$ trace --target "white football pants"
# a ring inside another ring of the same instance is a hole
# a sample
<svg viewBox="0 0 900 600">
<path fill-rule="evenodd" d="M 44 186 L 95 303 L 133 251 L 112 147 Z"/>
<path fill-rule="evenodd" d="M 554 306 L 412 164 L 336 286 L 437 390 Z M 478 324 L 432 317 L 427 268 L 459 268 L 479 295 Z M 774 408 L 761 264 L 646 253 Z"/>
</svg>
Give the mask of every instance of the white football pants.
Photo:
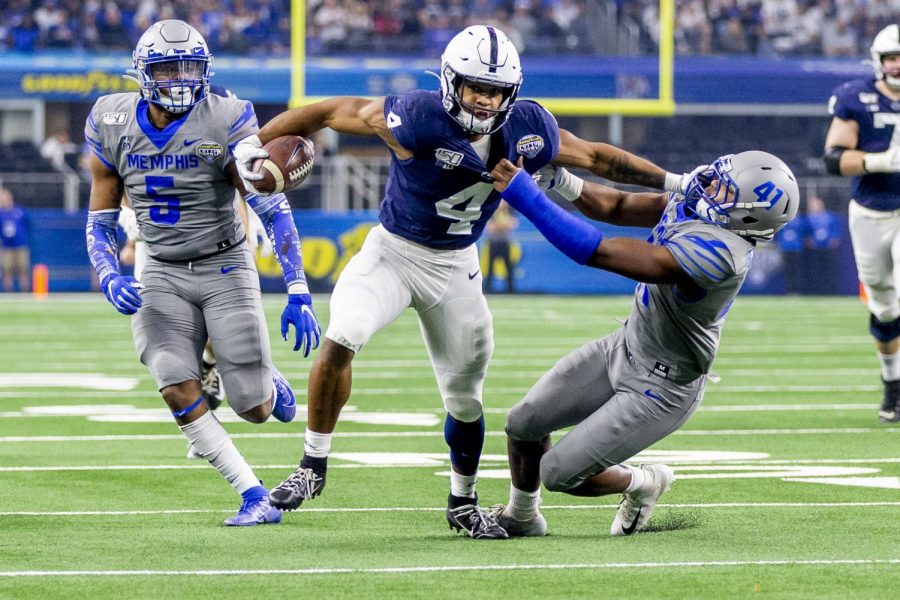
<svg viewBox="0 0 900 600">
<path fill-rule="evenodd" d="M 438 250 L 427 248 L 390 233 L 380 225 L 370 231 L 360 252 L 350 260 L 338 280 L 330 301 L 330 321 L 324 336 L 356 352 L 378 331 L 395 320 L 408 307 L 415 308 L 445 408 L 455 418 L 464 422 L 476 421 L 482 414 L 482 389 L 493 347 L 492 317 L 482 290 L 482 278 L 475 244 L 461 250 Z"/>
<path fill-rule="evenodd" d="M 863 284 L 866 292 L 868 309 L 880 322 L 887 323 L 900 317 L 900 302 L 897 297 L 900 286 L 900 210 L 890 211 L 878 211 L 866 208 L 851 200 L 849 204 L 849 226 L 859 278 Z"/>
</svg>

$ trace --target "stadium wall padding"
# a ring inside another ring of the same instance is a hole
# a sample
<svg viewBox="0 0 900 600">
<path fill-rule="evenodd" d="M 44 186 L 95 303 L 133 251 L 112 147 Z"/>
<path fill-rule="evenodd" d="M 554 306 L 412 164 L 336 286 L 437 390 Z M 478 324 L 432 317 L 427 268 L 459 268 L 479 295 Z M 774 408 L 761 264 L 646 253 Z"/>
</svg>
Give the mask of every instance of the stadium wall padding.
<svg viewBox="0 0 900 600">
<path fill-rule="evenodd" d="M 794 58 L 768 59 L 757 57 L 724 56 L 720 57 L 678 57 L 675 62 L 674 83 L 675 103 L 712 104 L 796 104 L 821 105 L 823 115 L 831 90 L 853 77 L 871 77 L 872 69 L 857 59 Z M 100 95 L 136 89 L 136 85 L 120 77 L 130 65 L 130 56 L 123 52 L 121 57 L 46 51 L 38 54 L 0 53 L 0 98 L 40 98 L 52 101 L 92 101 Z M 595 56 L 527 57 L 523 57 L 524 81 L 521 98 L 656 98 L 658 94 L 658 60 L 654 57 L 611 57 Z M 417 89 L 437 89 L 437 80 L 425 71 L 438 71 L 438 59 L 350 57 L 310 58 L 306 64 L 306 96 L 375 96 Z M 239 97 L 259 103 L 286 104 L 290 96 L 290 60 L 285 58 L 262 59 L 216 56 L 214 82 L 231 90 Z"/>
<path fill-rule="evenodd" d="M 631 294 L 635 282 L 610 273 L 576 265 L 547 243 L 530 223 L 520 218 L 518 228 L 514 233 L 514 272 L 517 292 L 548 294 Z M 371 211 L 340 214 L 313 211 L 295 211 L 294 216 L 303 239 L 304 266 L 313 292 L 328 292 L 347 261 L 358 252 L 370 228 L 377 223 L 377 215 Z M 84 234 L 85 214 L 68 214 L 60 210 L 36 210 L 30 210 L 32 262 L 47 264 L 49 271 L 51 292 L 76 292 L 97 289 L 85 247 Z M 757 250 L 751 271 L 744 286 L 744 294 L 778 294 L 784 292 L 782 253 L 773 245 L 764 245 Z M 838 215 L 844 235 L 840 246 L 833 253 L 837 284 L 834 294 L 857 294 L 858 287 L 845 215 Z M 257 259 L 263 291 L 279 292 L 284 290 L 277 261 L 263 250 L 257 250 Z M 598 224 L 606 237 L 623 236 L 645 239 L 649 233 L 647 229 L 624 228 Z M 487 253 L 482 240 L 481 269 L 486 272 Z M 504 288 L 502 274 L 494 283 L 495 289 Z"/>
</svg>

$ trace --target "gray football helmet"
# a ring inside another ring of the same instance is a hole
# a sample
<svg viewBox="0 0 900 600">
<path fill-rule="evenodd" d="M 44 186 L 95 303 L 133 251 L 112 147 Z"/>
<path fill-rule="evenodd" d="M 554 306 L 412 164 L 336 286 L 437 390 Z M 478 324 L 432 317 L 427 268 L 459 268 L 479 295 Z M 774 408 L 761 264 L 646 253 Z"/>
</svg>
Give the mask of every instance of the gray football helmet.
<svg viewBox="0 0 900 600">
<path fill-rule="evenodd" d="M 185 112 L 209 95 L 209 80 L 212 56 L 202 35 L 193 27 L 181 20 L 163 20 L 155 23 L 141 36 L 133 54 L 133 70 L 130 76 L 140 84 L 142 97 L 170 112 L 178 114 Z"/>
<path fill-rule="evenodd" d="M 769 240 L 797 214 L 800 201 L 799 188 L 795 177 L 788 166 L 774 155 L 760 151 L 747 151 L 741 153 L 723 156 L 718 159 L 706 170 L 695 175 L 690 182 L 685 194 L 685 201 L 699 219 L 723 227 L 741 236 L 757 240 Z"/>
</svg>

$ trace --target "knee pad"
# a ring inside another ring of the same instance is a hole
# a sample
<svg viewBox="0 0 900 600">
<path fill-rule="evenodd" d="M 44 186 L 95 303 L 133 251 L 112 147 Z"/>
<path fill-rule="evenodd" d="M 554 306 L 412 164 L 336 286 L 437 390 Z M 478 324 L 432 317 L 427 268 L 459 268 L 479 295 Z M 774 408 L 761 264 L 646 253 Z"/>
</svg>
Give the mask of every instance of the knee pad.
<svg viewBox="0 0 900 600">
<path fill-rule="evenodd" d="M 880 321 L 876 316 L 870 314 L 870 332 L 875 339 L 884 343 L 892 341 L 900 336 L 900 317 L 894 319 L 887 322 Z"/>
<path fill-rule="evenodd" d="M 529 441 L 536 441 L 541 439 L 545 435 L 550 432 L 543 431 L 538 424 L 537 412 L 533 403 L 524 401 L 518 403 L 508 412 L 506 420 L 505 430 L 508 436 L 516 440 Z"/>
<path fill-rule="evenodd" d="M 866 305 L 872 316 L 882 324 L 888 324 L 896 319 L 900 316 L 900 307 L 898 304 L 897 291 L 891 281 L 883 281 L 874 284 L 870 283 L 865 283 L 865 289 L 867 296 Z"/>
<path fill-rule="evenodd" d="M 364 313 L 355 313 L 341 317 L 340 321 L 331 321 L 325 333 L 326 337 L 356 353 L 371 339 L 375 332 L 375 322 L 371 315 Z"/>
<path fill-rule="evenodd" d="M 461 397 L 459 396 L 449 396 L 444 398 L 444 404 L 445 408 L 450 415 L 458 421 L 467 422 L 471 422 L 480 418 L 483 413 L 483 407 L 480 399 L 472 396 Z"/>
</svg>

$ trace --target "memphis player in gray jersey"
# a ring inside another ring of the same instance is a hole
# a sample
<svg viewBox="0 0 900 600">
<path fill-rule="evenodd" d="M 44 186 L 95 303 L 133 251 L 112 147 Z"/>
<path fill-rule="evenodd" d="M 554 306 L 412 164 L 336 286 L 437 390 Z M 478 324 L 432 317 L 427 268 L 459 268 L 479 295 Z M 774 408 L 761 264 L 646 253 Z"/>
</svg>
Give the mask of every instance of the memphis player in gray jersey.
<svg viewBox="0 0 900 600">
<path fill-rule="evenodd" d="M 190 443 L 243 497 L 241 509 L 224 524 L 245 526 L 281 522 L 281 512 L 270 505 L 268 493 L 204 401 L 201 392 L 201 355 L 207 336 L 213 343 L 231 408 L 246 421 L 259 423 L 271 416 L 288 423 L 296 414 L 295 396 L 288 383 L 273 366 L 257 273 L 240 220 L 234 208 L 235 190 L 244 191 L 230 152 L 239 139 L 257 132 L 257 120 L 251 102 L 209 94 L 208 76 L 212 57 L 200 33 L 183 21 L 169 20 L 154 23 L 139 40 L 132 60 L 140 92 L 109 95 L 98 99 L 87 120 L 84 134 L 91 149 L 92 188 L 86 232 L 88 251 L 106 297 L 120 313 L 131 315 L 135 345 L 141 361 L 148 367 L 176 421 Z M 245 201 L 261 218 L 284 272 L 290 300 L 282 315 L 282 334 L 286 340 L 292 323 L 296 331 L 295 351 L 305 346 L 305 355 L 318 344 L 319 332 L 302 266 L 299 235 L 284 195 L 262 198 L 246 193 Z M 140 280 L 120 275 L 116 228 L 123 193 L 130 199 L 148 254 Z"/>
<path fill-rule="evenodd" d="M 836 89 L 827 106 L 833 117 L 825 142 L 825 165 L 831 174 L 851 177 L 851 198 L 848 211 L 849 225 L 858 275 L 865 288 L 871 334 L 875 340 L 884 388 L 879 417 L 882 422 L 891 423 L 900 421 L 900 282 L 900 25 L 893 24 L 883 29 L 873 40 L 870 53 L 875 77 L 851 81 Z"/>
<path fill-rule="evenodd" d="M 694 174 L 684 196 L 676 194 L 627 193 L 581 180 L 564 171 L 539 175 L 567 179 L 576 208 L 590 218 L 620 225 L 654 227 L 647 242 L 629 238 L 604 239 L 599 230 L 550 201 L 528 174 L 504 159 L 492 172 L 496 188 L 511 205 L 532 221 L 546 238 L 572 260 L 638 280 L 633 310 L 624 327 L 601 339 L 592 341 L 559 360 L 509 412 L 506 425 L 512 482 L 509 504 L 495 507 L 492 512 L 510 536 L 540 536 L 546 534 L 547 524 L 539 509 L 541 487 L 578 496 L 624 495 L 610 529 L 613 536 L 630 535 L 645 526 L 658 499 L 674 480 L 673 469 L 661 464 L 631 466 L 622 463 L 682 426 L 700 404 L 726 315 L 748 272 L 756 242 L 769 239 L 795 216 L 800 201 L 797 183 L 789 168 L 773 155 L 753 150 L 719 158 L 710 168 Z M 568 427 L 573 428 L 551 447 L 550 433 Z"/>
<path fill-rule="evenodd" d="M 372 336 L 409 308 L 416 310 L 447 415 L 444 438 L 450 448 L 451 478 L 446 518 L 451 527 L 478 539 L 501 539 L 508 536 L 478 504 L 475 490 L 485 428 L 482 406 L 482 388 L 493 347 L 492 317 L 483 294 L 476 243 L 501 199 L 490 183 L 489 169 L 501 159 L 521 156 L 530 173 L 551 162 L 588 169 L 612 180 L 677 190 L 685 177 L 668 173 L 649 162 L 607 144 L 587 142 L 558 127 L 552 115 L 535 102 L 516 99 L 523 80 L 518 53 L 504 33 L 491 26 L 471 26 L 450 40 L 441 58 L 440 91 L 418 90 L 377 99 L 335 98 L 285 112 L 267 124 L 258 135 L 241 141 L 235 151 L 239 172 L 249 187 L 258 176 L 247 169 L 254 158 L 266 156 L 262 143 L 288 133 L 308 136 L 326 126 L 342 133 L 380 137 L 393 153 L 378 225 L 370 232 L 362 249 L 342 271 L 331 298 L 330 319 L 322 349 L 311 370 L 308 395 L 309 417 L 301 466 L 272 492 L 272 504 L 289 510 L 318 495 L 324 487 L 328 452 L 340 411 L 351 394 L 351 361 Z"/>
</svg>

